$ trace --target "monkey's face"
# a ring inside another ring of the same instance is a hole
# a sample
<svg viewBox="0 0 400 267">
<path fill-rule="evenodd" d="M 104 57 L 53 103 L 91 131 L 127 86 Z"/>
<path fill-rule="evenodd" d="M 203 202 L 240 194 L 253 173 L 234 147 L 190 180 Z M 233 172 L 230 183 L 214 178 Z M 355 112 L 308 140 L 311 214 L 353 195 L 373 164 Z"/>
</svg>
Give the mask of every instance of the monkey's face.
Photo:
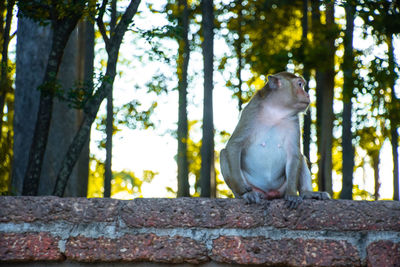
<svg viewBox="0 0 400 267">
<path fill-rule="evenodd" d="M 282 72 L 269 77 L 268 85 L 271 91 L 271 101 L 273 104 L 277 104 L 283 108 L 300 112 L 306 110 L 310 103 L 310 99 L 308 93 L 304 91 L 305 81 L 303 78 L 287 72 Z"/>
<path fill-rule="evenodd" d="M 299 77 L 297 78 L 292 80 L 291 83 L 291 88 L 293 97 L 294 105 L 299 111 L 303 111 L 306 110 L 310 103 L 310 99 L 308 93 L 304 90 L 305 82 L 303 78 Z"/>
</svg>

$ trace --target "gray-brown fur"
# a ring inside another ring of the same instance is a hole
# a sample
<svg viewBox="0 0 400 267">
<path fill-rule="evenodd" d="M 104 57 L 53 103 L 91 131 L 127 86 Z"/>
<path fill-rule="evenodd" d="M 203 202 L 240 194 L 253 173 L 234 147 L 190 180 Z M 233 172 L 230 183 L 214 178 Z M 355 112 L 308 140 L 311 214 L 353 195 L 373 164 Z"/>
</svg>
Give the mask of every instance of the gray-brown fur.
<svg viewBox="0 0 400 267">
<path fill-rule="evenodd" d="M 255 94 L 243 111 L 237 126 L 227 144 L 226 148 L 221 151 L 221 170 L 225 180 L 237 198 L 243 198 L 250 202 L 258 202 L 263 198 L 267 199 L 285 197 L 290 207 L 295 207 L 305 198 L 328 199 L 329 195 L 324 192 L 312 192 L 310 172 L 300 151 L 300 136 L 298 114 L 306 109 L 309 103 L 309 96 L 303 89 L 305 82 L 303 78 L 288 72 L 283 72 L 270 76 L 267 84 Z"/>
</svg>

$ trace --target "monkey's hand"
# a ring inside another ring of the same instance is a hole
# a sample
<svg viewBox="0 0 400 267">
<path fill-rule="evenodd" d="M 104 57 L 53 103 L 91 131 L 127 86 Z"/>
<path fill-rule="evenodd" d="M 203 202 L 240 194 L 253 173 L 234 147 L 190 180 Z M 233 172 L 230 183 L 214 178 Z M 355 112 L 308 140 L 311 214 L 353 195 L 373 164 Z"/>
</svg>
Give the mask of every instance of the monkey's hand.
<svg viewBox="0 0 400 267">
<path fill-rule="evenodd" d="M 242 197 L 246 202 L 248 204 L 255 203 L 259 204 L 263 198 L 263 194 L 257 191 L 252 190 L 242 195 Z"/>
<path fill-rule="evenodd" d="M 303 198 L 301 196 L 293 195 L 285 195 L 286 205 L 289 209 L 296 209 L 301 202 L 302 204 Z"/>
<path fill-rule="evenodd" d="M 315 192 L 311 192 L 309 191 L 301 194 L 301 197 L 304 199 L 309 199 L 322 200 L 326 200 L 331 199 L 329 193 L 320 191 Z"/>
</svg>

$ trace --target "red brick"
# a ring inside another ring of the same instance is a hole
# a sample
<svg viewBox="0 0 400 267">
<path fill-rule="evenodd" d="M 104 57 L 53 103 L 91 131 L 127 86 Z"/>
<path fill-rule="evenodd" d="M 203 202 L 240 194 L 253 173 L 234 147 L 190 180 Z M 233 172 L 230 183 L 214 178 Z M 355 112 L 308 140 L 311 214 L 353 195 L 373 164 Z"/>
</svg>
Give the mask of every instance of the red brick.
<svg viewBox="0 0 400 267">
<path fill-rule="evenodd" d="M 341 200 L 330 200 L 326 201 L 306 200 L 295 210 L 289 210 L 285 208 L 285 204 L 283 200 L 273 200 L 268 208 L 266 221 L 268 225 L 279 228 L 284 228 L 298 230 L 328 230 L 349 231 L 372 230 L 387 230 L 400 231 L 400 202 L 394 201 L 363 201 Z"/>
<path fill-rule="evenodd" d="M 246 229 L 264 226 L 296 230 L 327 230 L 344 231 L 381 230 L 400 231 L 400 202 L 394 201 L 364 201 L 334 200 L 324 201 L 306 200 L 295 210 L 290 210 L 286 208 L 284 200 L 264 201 L 260 204 L 247 205 L 243 200 L 233 199 L 182 198 L 176 199 L 137 199 L 130 201 L 125 201 L 110 199 L 64 198 L 52 197 L 18 197 L 0 196 L 0 222 L 43 222 L 64 221 L 74 223 L 107 222 L 115 222 L 120 218 L 129 227 L 148 227 L 167 228 L 182 227 L 223 228 L 239 228 Z"/>
<path fill-rule="evenodd" d="M 232 264 L 263 264 L 269 266 L 273 266 L 277 265 L 282 266 L 361 266 L 361 261 L 356 248 L 346 241 L 328 240 L 323 240 L 287 239 L 275 240 L 262 237 L 221 236 L 213 241 L 212 255 L 211 258 L 218 262 Z"/>
<path fill-rule="evenodd" d="M 244 201 L 235 199 L 215 199 L 211 200 L 206 198 L 179 198 L 177 199 L 136 199 L 132 201 L 124 202 L 121 212 L 121 216 L 124 222 L 130 227 L 156 227 L 163 228 L 186 227 L 220 228 L 220 227 L 235 228 L 250 228 L 264 225 L 265 221 L 265 205 L 247 205 Z"/>
<path fill-rule="evenodd" d="M 48 233 L 0 233 L 0 261 L 56 261 L 63 260 L 64 258 L 58 247 L 58 243 L 59 239 L 52 236 Z"/>
<path fill-rule="evenodd" d="M 3 209 L 0 209 L 0 222 L 31 222 L 38 221 L 47 222 L 61 220 L 74 223 L 91 222 L 113 222 L 118 216 L 118 206 L 120 202 L 119 200 L 111 199 L 107 198 L 103 199 L 71 198 L 61 198 L 52 196 L 40 197 L 8 197 L 0 197 L 0 205 Z"/>
<path fill-rule="evenodd" d="M 400 267 L 400 243 L 396 243 L 389 241 L 378 241 L 370 244 L 367 248 L 367 260 L 368 266 L 373 267 L 377 266 L 382 267 Z"/>
<path fill-rule="evenodd" d="M 93 262 L 102 261 L 106 262 L 121 261 L 144 261 L 153 262 L 176 263 L 199 263 L 208 261 L 207 250 L 204 245 L 192 239 L 178 236 L 168 237 L 170 236 L 158 236 L 154 234 L 142 234 L 138 235 L 125 235 L 119 238 L 114 239 L 101 237 L 97 238 L 88 238 L 83 236 L 71 237 L 66 244 L 66 257 L 70 260 L 84 262 Z"/>
</svg>

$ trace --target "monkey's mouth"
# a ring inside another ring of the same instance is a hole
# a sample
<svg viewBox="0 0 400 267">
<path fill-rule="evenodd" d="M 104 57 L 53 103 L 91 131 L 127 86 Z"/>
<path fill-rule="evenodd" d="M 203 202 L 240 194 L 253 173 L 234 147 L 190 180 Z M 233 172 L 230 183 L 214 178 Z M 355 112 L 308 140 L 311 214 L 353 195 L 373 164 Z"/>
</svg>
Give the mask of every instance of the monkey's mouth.
<svg viewBox="0 0 400 267">
<path fill-rule="evenodd" d="M 298 108 L 300 111 L 305 110 L 309 107 L 310 102 L 302 101 L 303 102 L 298 102 Z"/>
</svg>

